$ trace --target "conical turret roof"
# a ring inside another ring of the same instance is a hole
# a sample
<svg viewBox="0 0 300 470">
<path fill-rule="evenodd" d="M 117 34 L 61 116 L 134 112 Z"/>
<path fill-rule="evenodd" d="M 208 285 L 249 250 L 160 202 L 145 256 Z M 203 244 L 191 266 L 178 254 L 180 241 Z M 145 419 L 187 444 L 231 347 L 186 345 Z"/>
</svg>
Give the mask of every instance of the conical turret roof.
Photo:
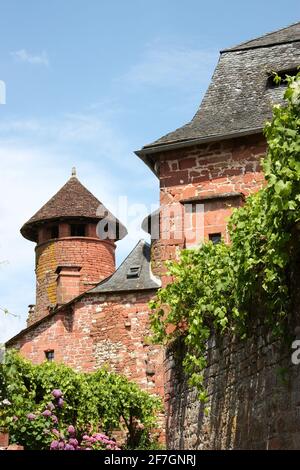
<svg viewBox="0 0 300 470">
<path fill-rule="evenodd" d="M 37 235 L 37 227 L 42 223 L 59 220 L 72 219 L 87 219 L 90 221 L 98 221 L 106 217 L 111 221 L 115 221 L 119 228 L 118 232 L 124 234 L 117 238 L 123 238 L 126 228 L 110 212 L 79 180 L 73 173 L 72 176 L 63 187 L 24 224 L 21 229 L 22 235 L 29 240 L 36 241 Z"/>
</svg>

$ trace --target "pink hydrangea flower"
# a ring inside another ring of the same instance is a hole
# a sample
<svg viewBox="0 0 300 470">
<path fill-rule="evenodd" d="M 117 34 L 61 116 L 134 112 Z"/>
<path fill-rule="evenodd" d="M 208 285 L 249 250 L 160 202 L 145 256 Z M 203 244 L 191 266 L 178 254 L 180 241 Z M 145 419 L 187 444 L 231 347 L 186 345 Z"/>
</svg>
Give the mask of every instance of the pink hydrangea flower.
<svg viewBox="0 0 300 470">
<path fill-rule="evenodd" d="M 60 436 L 60 434 L 58 430 L 56 429 L 52 429 L 52 434 L 53 434 L 57 437 L 59 438 Z"/>
<path fill-rule="evenodd" d="M 78 445 L 78 443 L 77 439 L 73 438 L 70 438 L 69 440 L 69 444 L 73 446 L 75 449 Z"/>
<path fill-rule="evenodd" d="M 59 447 L 59 442 L 56 440 L 52 441 L 52 442 L 50 446 L 50 450 L 57 450 Z"/>
<path fill-rule="evenodd" d="M 60 389 L 55 389 L 52 391 L 52 395 L 56 398 L 58 398 L 58 399 L 62 397 L 63 394 L 62 393 Z"/>
<path fill-rule="evenodd" d="M 65 443 L 62 441 L 60 441 L 58 446 L 59 450 L 64 450 L 65 446 Z"/>
<path fill-rule="evenodd" d="M 68 428 L 68 432 L 70 435 L 74 435 L 75 433 L 75 429 L 73 425 L 70 425 Z"/>
<path fill-rule="evenodd" d="M 62 408 L 64 404 L 64 400 L 61 398 L 59 398 L 57 404 L 58 407 L 61 408 Z"/>
<path fill-rule="evenodd" d="M 30 420 L 35 420 L 36 419 L 36 415 L 32 413 L 28 413 L 30 414 L 27 414 L 27 418 Z"/>
<path fill-rule="evenodd" d="M 70 445 L 71 444 L 66 444 L 64 450 L 75 450 L 74 446 Z"/>
</svg>

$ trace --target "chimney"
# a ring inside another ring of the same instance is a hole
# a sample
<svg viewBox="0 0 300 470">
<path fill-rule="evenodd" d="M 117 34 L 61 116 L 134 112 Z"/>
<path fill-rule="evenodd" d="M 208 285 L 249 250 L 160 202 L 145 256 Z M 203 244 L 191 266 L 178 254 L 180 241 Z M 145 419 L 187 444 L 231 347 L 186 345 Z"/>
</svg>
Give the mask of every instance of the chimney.
<svg viewBox="0 0 300 470">
<path fill-rule="evenodd" d="M 35 306 L 34 304 L 30 304 L 29 306 L 28 304 L 28 311 L 27 326 L 34 322 L 35 320 Z"/>
<path fill-rule="evenodd" d="M 57 267 L 56 272 L 58 274 L 57 279 L 57 304 L 61 305 L 66 303 L 76 297 L 80 294 L 80 274 L 81 266 L 75 265 L 62 265 Z"/>
</svg>

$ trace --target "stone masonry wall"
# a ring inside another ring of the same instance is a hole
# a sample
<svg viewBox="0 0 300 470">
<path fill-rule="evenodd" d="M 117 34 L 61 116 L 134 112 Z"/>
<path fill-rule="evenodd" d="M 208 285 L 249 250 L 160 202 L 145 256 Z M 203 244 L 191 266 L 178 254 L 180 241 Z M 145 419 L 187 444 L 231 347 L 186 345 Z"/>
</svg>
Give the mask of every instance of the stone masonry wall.
<svg viewBox="0 0 300 470">
<path fill-rule="evenodd" d="M 199 402 L 196 390 L 189 387 L 182 370 L 183 347 L 178 344 L 168 351 L 166 361 L 166 388 L 167 440 L 169 449 L 196 449 L 203 450 L 212 449 L 300 449 L 300 365 L 292 365 L 291 360 L 292 349 L 270 339 L 262 327 L 257 327 L 248 341 L 225 340 L 216 345 L 212 339 L 208 351 L 209 365 L 205 374 L 205 381 L 209 396 L 209 414 L 204 413 L 204 405 Z M 299 338 L 299 328 L 295 328 Z"/>
<path fill-rule="evenodd" d="M 160 240 L 154 243 L 152 249 L 152 269 L 155 274 L 160 274 L 164 272 L 163 264 L 166 260 L 176 258 L 178 249 L 187 247 L 184 230 L 178 230 L 176 222 L 180 213 L 184 214 L 186 204 L 190 204 L 199 200 L 225 194 L 229 195 L 233 193 L 245 196 L 260 189 L 264 182 L 264 177 L 261 171 L 260 162 L 266 151 L 266 143 L 263 135 L 258 135 L 217 142 L 164 152 L 157 156 L 160 160 L 159 176 L 160 180 L 160 203 L 161 207 L 160 234 Z M 211 233 L 220 232 L 225 241 L 229 241 L 226 227 L 228 218 L 233 208 L 242 204 L 242 198 L 239 200 L 225 197 L 222 201 L 211 199 L 204 201 L 204 239 Z M 163 284 L 167 283 L 169 279 L 163 275 Z M 199 236 L 196 242 L 201 241 Z"/>
<path fill-rule="evenodd" d="M 163 396 L 164 387 L 163 368 L 163 348 L 150 344 L 149 339 L 150 332 L 148 303 L 155 293 L 153 290 L 143 292 L 108 294 L 98 299 L 96 305 L 89 307 L 94 311 L 92 332 L 93 342 L 93 353 L 97 367 L 107 365 L 113 370 L 124 375 L 138 384 L 150 393 L 156 393 Z M 92 299 L 86 298 L 87 306 Z"/>
<path fill-rule="evenodd" d="M 166 430 L 168 449 L 296 449 L 300 447 L 300 367 L 291 363 L 291 348 L 273 340 L 262 325 L 257 325 L 246 342 L 228 338 L 222 339 L 211 338 L 208 351 L 208 366 L 205 372 L 205 385 L 209 395 L 209 401 L 205 406 L 199 402 L 196 390 L 189 387 L 182 366 L 184 348 L 179 342 L 170 346 L 166 354 L 165 367 Z M 169 259 L 176 259 L 180 249 L 189 246 L 186 237 L 186 226 L 180 231 L 176 224 L 182 213 L 185 217 L 186 203 L 204 202 L 202 240 L 208 238 L 211 233 L 220 232 L 225 242 L 230 242 L 227 231 L 227 220 L 233 208 L 243 204 L 243 198 L 263 187 L 264 177 L 260 167 L 260 162 L 266 151 L 266 142 L 261 134 L 227 141 L 185 148 L 181 150 L 166 151 L 157 156 L 160 160 L 160 238 L 152 243 L 152 268 L 154 273 L 162 276 L 163 286 L 172 280 L 165 273 L 164 262 Z M 291 328 L 292 338 L 295 339 L 295 330 L 299 335 L 300 315 Z M 195 223 L 194 209 L 187 222 Z M 292 291 L 297 292 L 297 282 Z M 294 305 L 300 305 L 297 299 Z M 199 242 L 201 237 L 197 234 Z"/>
<path fill-rule="evenodd" d="M 100 295 L 88 294 L 69 307 L 43 320 L 13 341 L 8 345 L 20 350 L 22 355 L 36 364 L 45 360 L 45 351 L 54 350 L 54 361 L 63 362 L 78 371 L 91 371 L 106 365 L 112 370 L 125 375 L 129 379 L 138 383 L 142 388 L 150 393 L 163 394 L 163 351 L 161 347 L 151 345 L 147 339 L 149 332 L 149 315 L 148 302 L 154 296 L 154 291 L 138 292 L 132 293 L 106 294 Z"/>
<path fill-rule="evenodd" d="M 53 350 L 55 361 L 64 363 L 79 371 L 90 371 L 94 369 L 93 350 L 92 339 L 90 333 L 92 320 L 90 310 L 83 308 L 70 308 L 43 319 L 40 323 L 35 325 L 30 329 L 9 344 L 9 347 L 15 348 L 19 350 L 21 354 L 35 364 L 41 363 L 46 359 L 44 351 Z"/>
<path fill-rule="evenodd" d="M 80 278 L 79 289 L 75 289 L 73 297 L 92 288 L 98 282 L 112 274 L 115 269 L 115 244 L 110 241 L 102 241 L 97 238 L 81 237 L 67 237 L 40 244 L 36 248 L 36 304 L 34 312 L 28 320 L 28 326 L 49 313 L 49 307 L 56 305 L 58 301 L 57 294 L 57 275 L 56 270 L 58 266 L 65 265 L 73 265 L 80 266 Z"/>
</svg>

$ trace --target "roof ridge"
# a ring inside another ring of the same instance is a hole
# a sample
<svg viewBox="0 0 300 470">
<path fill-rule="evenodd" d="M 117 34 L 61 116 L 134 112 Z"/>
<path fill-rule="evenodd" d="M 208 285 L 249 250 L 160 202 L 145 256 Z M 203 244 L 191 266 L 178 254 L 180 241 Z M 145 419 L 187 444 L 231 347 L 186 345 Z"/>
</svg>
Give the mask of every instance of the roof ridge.
<svg viewBox="0 0 300 470">
<path fill-rule="evenodd" d="M 236 51 L 240 47 L 244 47 L 248 44 L 252 42 L 257 40 L 266 38 L 271 35 L 277 33 L 279 33 L 290 28 L 299 24 L 300 24 L 300 20 L 296 22 L 292 23 L 285 27 L 271 31 L 268 32 L 259 36 L 253 37 L 253 38 L 230 47 L 221 50 L 220 53 L 227 52 L 232 52 Z M 253 48 L 263 47 L 267 47 L 265 46 L 253 46 Z M 280 41 L 280 43 L 290 42 L 292 41 L 286 41 L 282 40 L 284 41 Z M 276 44 L 279 42 L 275 42 L 272 44 Z M 249 50 L 252 47 L 248 47 Z"/>
</svg>

